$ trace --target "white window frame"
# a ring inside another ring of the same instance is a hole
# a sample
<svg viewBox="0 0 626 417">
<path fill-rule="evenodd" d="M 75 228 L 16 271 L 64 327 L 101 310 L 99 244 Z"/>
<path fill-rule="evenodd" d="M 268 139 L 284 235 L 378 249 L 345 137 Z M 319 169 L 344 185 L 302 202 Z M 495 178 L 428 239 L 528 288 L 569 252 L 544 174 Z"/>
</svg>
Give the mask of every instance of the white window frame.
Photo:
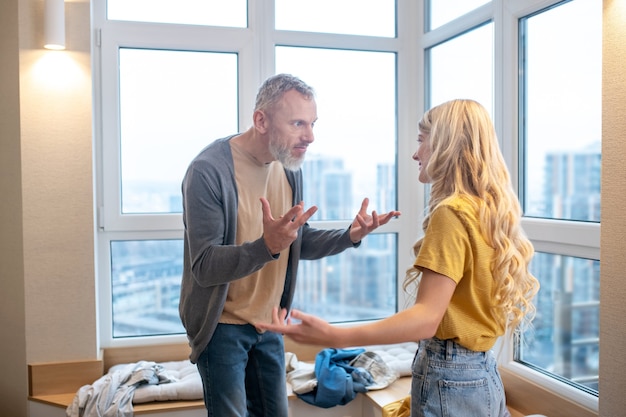
<svg viewBox="0 0 626 417">
<path fill-rule="evenodd" d="M 170 343 L 187 340 L 184 335 L 162 337 L 113 340 L 111 333 L 110 278 L 109 240 L 171 238 L 182 238 L 182 216 L 178 214 L 149 215 L 121 215 L 110 207 L 120 207 L 118 181 L 112 170 L 103 170 L 104 162 L 119 161 L 115 143 L 107 142 L 118 136 L 118 110 L 115 95 L 102 96 L 102 89 L 117 85 L 117 61 L 110 57 L 118 47 L 159 48 L 236 52 L 239 58 L 239 122 L 241 131 L 249 124 L 255 93 L 261 81 L 273 73 L 274 45 L 297 45 L 314 40 L 315 45 L 323 47 L 388 51 L 397 53 L 398 111 L 398 208 L 403 213 L 400 219 L 380 228 L 379 233 L 393 232 L 398 234 L 397 268 L 398 274 L 398 307 L 403 308 L 412 303 L 401 288 L 405 270 L 413 261 L 410 249 L 421 232 L 421 217 L 425 204 L 424 187 L 417 182 L 418 167 L 410 158 L 414 151 L 417 123 L 426 106 L 424 99 L 429 86 L 425 77 L 425 50 L 458 34 L 489 21 L 493 21 L 495 43 L 494 122 L 514 185 L 518 184 L 519 155 L 517 140 L 507 140 L 518 137 L 518 23 L 521 18 L 558 2 L 554 0 L 494 0 L 459 18 L 425 34 L 424 18 L 425 0 L 397 0 L 398 37 L 389 39 L 280 31 L 274 31 L 268 26 L 257 25 L 259 21 L 273 22 L 274 10 L 273 0 L 249 0 L 249 25 L 248 29 L 213 28 L 175 25 L 105 21 L 105 0 L 96 0 L 92 2 L 95 47 L 93 56 L 96 157 L 97 262 L 99 333 L 101 347 Z M 523 225 L 537 251 L 596 259 L 600 259 L 600 224 L 524 218 Z M 513 344 L 509 341 L 502 341 L 498 355 L 500 366 L 522 379 L 560 395 L 588 409 L 598 411 L 598 399 L 557 380 L 535 371 L 513 360 Z M 341 222 L 319 222 L 318 227 L 340 227 L 346 224 Z M 221 39 L 217 44 L 206 39 Z"/>
<path fill-rule="evenodd" d="M 519 96 L 518 86 L 519 20 L 533 13 L 560 2 L 562 0 L 494 0 L 450 22 L 424 34 L 420 42 L 422 54 L 426 55 L 426 50 L 474 28 L 491 21 L 494 25 L 494 124 L 499 137 L 502 151 L 510 171 L 512 181 L 517 192 L 519 183 L 519 128 L 518 124 Z M 530 218 L 523 218 L 522 223 L 537 252 L 545 252 L 562 255 L 594 259 L 600 259 L 600 224 L 558 220 Z M 599 398 L 531 368 L 514 360 L 514 340 L 502 338 L 497 346 L 499 366 L 515 377 L 543 388 L 567 399 L 583 407 L 597 412 Z M 425 12 L 428 0 L 419 0 Z M 428 79 L 426 84 L 421 91 L 428 91 Z"/>
<path fill-rule="evenodd" d="M 533 218 L 525 217 L 522 222 L 525 231 L 531 240 L 537 252 L 543 252 L 561 255 L 600 260 L 600 241 L 601 223 L 597 223 Z M 509 82 L 505 82 L 504 96 L 506 105 L 515 110 L 508 112 L 512 119 L 507 131 L 517 137 L 519 130 L 518 109 L 519 97 L 518 63 L 519 49 L 519 22 L 522 18 L 561 2 L 561 0 L 505 0 L 502 6 L 503 21 L 502 25 L 503 33 L 500 39 L 506 39 L 508 44 L 502 44 L 503 52 L 512 55 L 503 61 L 503 73 L 513 78 Z M 522 379 L 530 381 L 589 410 L 598 411 L 598 397 L 543 373 L 534 370 L 514 360 L 514 346 L 509 341 L 500 366 Z M 509 143 L 515 148 L 507 151 L 514 158 L 507 157 L 507 162 L 519 162 L 519 143 Z M 514 171 L 514 184 L 519 184 L 519 166 Z"/>
</svg>

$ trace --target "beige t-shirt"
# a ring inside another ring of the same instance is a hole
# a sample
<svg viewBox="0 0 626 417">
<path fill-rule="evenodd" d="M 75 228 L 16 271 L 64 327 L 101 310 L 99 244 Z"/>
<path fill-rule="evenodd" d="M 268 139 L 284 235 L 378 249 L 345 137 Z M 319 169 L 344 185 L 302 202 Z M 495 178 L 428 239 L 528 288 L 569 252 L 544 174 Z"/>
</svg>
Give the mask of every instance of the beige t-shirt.
<svg viewBox="0 0 626 417">
<path fill-rule="evenodd" d="M 419 253 L 415 262 L 416 267 L 429 269 L 453 279 L 457 285 L 449 305 L 435 336 L 441 340 L 451 339 L 469 349 L 476 351 L 487 351 L 494 345 L 497 338 L 504 333 L 503 320 L 495 316 L 493 311 L 495 284 L 490 268 L 493 261 L 494 251 L 485 241 L 480 232 L 476 213 L 468 203 L 458 198 L 438 208 L 433 212 Z"/>
<path fill-rule="evenodd" d="M 257 240 L 263 233 L 263 218 L 260 197 L 265 197 L 269 201 L 273 216 L 276 220 L 293 206 L 292 190 L 281 163 L 276 161 L 269 164 L 263 164 L 231 141 L 231 147 L 233 155 L 235 176 L 238 193 L 238 207 L 236 245 L 240 245 L 244 242 Z M 279 258 L 270 262 L 254 273 L 230 283 L 224 310 L 220 319 L 220 323 L 241 324 L 262 322 L 271 322 L 272 307 L 278 306 L 283 291 L 289 254 L 289 247 L 281 252 Z"/>
</svg>

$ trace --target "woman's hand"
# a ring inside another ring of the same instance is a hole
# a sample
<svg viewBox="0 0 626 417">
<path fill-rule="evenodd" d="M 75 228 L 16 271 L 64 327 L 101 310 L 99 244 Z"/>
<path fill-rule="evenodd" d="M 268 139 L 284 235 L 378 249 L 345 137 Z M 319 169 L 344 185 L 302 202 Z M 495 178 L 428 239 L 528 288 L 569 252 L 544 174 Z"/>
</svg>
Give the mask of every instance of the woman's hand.
<svg viewBox="0 0 626 417">
<path fill-rule="evenodd" d="M 339 335 L 341 329 L 334 327 L 327 322 L 315 316 L 304 313 L 293 309 L 289 317 L 287 317 L 287 310 L 274 307 L 272 313 L 272 323 L 257 323 L 255 326 L 260 329 L 267 330 L 286 335 L 298 343 L 317 345 L 321 345 L 331 347 L 341 347 Z M 293 323 L 293 320 L 298 320 L 300 323 Z"/>
</svg>

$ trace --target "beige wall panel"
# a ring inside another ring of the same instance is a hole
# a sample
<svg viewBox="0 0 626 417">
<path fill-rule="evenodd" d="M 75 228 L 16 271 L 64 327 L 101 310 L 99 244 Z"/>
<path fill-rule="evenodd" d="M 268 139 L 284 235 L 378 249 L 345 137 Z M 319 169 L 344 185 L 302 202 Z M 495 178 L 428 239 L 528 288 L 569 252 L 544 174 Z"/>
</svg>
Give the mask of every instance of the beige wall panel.
<svg viewBox="0 0 626 417">
<path fill-rule="evenodd" d="M 626 58 L 626 0 L 604 0 L 603 58 L 603 122 L 602 177 L 601 290 L 600 365 L 600 416 L 609 417 L 624 415 L 626 408 L 626 397 L 624 393 L 626 386 L 626 357 L 623 353 L 626 342 L 626 298 L 626 262 L 624 242 L 626 241 L 626 75 L 624 71 Z"/>
</svg>

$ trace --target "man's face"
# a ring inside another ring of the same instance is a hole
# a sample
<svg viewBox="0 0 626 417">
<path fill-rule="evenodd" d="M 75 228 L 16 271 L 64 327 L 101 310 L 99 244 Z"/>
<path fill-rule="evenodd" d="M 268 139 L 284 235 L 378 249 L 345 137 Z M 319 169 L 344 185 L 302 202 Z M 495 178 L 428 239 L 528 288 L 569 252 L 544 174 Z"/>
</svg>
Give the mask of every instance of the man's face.
<svg viewBox="0 0 626 417">
<path fill-rule="evenodd" d="M 269 149 L 274 158 L 282 163 L 285 168 L 294 171 L 298 170 L 303 163 L 308 145 L 314 141 L 313 127 L 317 119 L 316 103 L 314 99 L 308 99 L 295 90 L 287 91 L 281 100 L 276 106 L 269 119 Z"/>
</svg>

